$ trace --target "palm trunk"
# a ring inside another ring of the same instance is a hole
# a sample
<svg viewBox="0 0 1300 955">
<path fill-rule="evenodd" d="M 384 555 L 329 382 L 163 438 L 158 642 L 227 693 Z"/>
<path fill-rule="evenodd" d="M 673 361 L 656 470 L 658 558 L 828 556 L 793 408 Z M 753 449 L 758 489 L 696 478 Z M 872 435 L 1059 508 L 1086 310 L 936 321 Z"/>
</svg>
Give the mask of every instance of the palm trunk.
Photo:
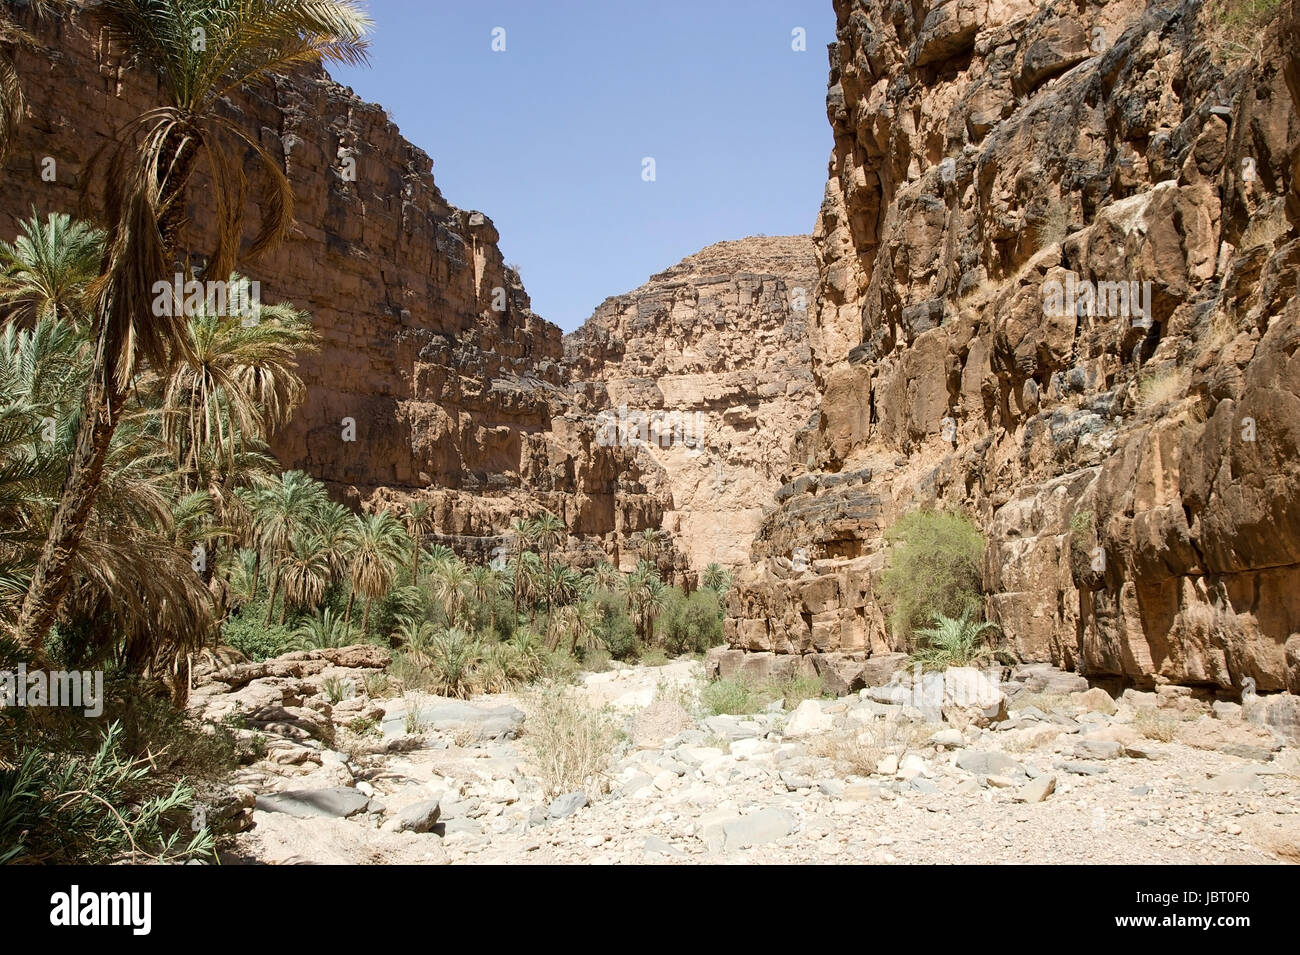
<svg viewBox="0 0 1300 955">
<path fill-rule="evenodd" d="M 371 607 L 371 598 L 367 595 L 363 614 L 362 631 L 363 637 L 368 631 L 368 620 Z"/>
<path fill-rule="evenodd" d="M 255 552 L 255 561 L 253 579 L 253 586 L 250 598 L 249 603 L 255 603 L 259 587 L 260 580 L 261 551 L 259 547 Z"/>
<path fill-rule="evenodd" d="M 271 587 L 269 596 L 267 613 L 264 624 L 269 625 L 273 616 L 275 600 L 278 590 L 278 577 L 273 576 L 271 580 Z"/>
<path fill-rule="evenodd" d="M 345 628 L 350 628 L 350 616 L 355 596 L 355 590 L 350 590 L 345 612 Z"/>
<path fill-rule="evenodd" d="M 105 337 L 101 332 L 86 394 L 74 452 L 47 538 L 24 599 L 13 636 L 19 646 L 40 655 L 46 637 L 57 616 L 59 607 L 71 581 L 71 568 L 84 534 L 102 477 L 104 466 L 127 393 L 118 389 L 113 368 L 109 367 Z"/>
</svg>

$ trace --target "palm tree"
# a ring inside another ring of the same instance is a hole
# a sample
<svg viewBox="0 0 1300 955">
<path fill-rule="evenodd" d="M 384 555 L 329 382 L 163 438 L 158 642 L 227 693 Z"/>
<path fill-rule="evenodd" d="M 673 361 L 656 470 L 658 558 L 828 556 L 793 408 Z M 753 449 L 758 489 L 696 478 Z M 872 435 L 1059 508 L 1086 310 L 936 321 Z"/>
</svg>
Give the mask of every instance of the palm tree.
<svg viewBox="0 0 1300 955">
<path fill-rule="evenodd" d="M 928 670 L 942 670 L 948 667 L 978 665 L 996 656 L 996 649 L 986 642 L 986 634 L 995 634 L 1001 631 L 996 623 L 975 620 L 973 608 L 967 608 L 958 619 L 935 613 L 932 627 L 915 629 L 914 636 L 918 638 L 916 647 L 908 662 Z"/>
<path fill-rule="evenodd" d="M 590 573 L 591 589 L 595 591 L 615 591 L 622 582 L 623 576 L 610 562 L 602 560 L 591 569 Z"/>
<path fill-rule="evenodd" d="M 428 565 L 431 573 L 433 567 L 443 562 L 460 559 L 453 549 L 445 545 L 437 543 L 432 543 L 423 549 L 423 560 Z"/>
<path fill-rule="evenodd" d="M 392 585 L 397 569 L 404 560 L 408 543 L 402 526 L 389 510 L 382 510 L 373 514 L 356 516 L 355 547 L 352 554 L 351 573 L 351 590 L 345 613 L 345 620 L 349 622 L 353 601 L 358 593 L 366 598 L 361 631 L 367 633 L 370 609 L 374 598 L 383 596 Z"/>
<path fill-rule="evenodd" d="M 14 243 L 0 242 L 0 301 L 7 320 L 29 325 L 42 321 L 66 318 L 78 323 L 84 322 L 86 315 L 84 307 L 88 288 L 98 274 L 98 265 L 103 252 L 103 234 L 65 214 L 51 213 L 43 224 L 33 208 L 32 217 L 19 222 L 19 234 Z"/>
<path fill-rule="evenodd" d="M 399 618 L 397 626 L 391 637 L 396 643 L 409 652 L 421 653 L 426 651 L 436 629 L 433 622 L 429 620 L 410 616 L 404 616 Z"/>
<path fill-rule="evenodd" d="M 527 606 L 530 627 L 535 625 L 537 599 L 544 586 L 544 571 L 540 557 L 532 551 L 525 551 L 521 556 L 513 573 L 511 580 L 517 599 L 524 601 Z"/>
<path fill-rule="evenodd" d="M 349 566 L 351 554 L 355 546 L 355 533 L 356 525 L 351 511 L 343 505 L 331 501 L 324 504 L 314 520 L 315 531 L 319 535 L 321 544 L 329 569 L 329 578 L 331 583 L 342 576 L 345 569 Z"/>
<path fill-rule="evenodd" d="M 624 586 L 626 594 L 628 611 L 636 618 L 638 637 L 648 645 L 651 637 L 651 624 L 654 614 L 661 610 L 666 597 L 666 591 L 654 565 L 645 560 L 640 560 L 634 570 L 625 580 Z"/>
<path fill-rule="evenodd" d="M 258 554 L 253 548 L 238 548 L 232 552 L 228 552 L 222 560 L 219 572 L 225 583 L 225 601 L 233 609 L 238 609 L 256 598 L 258 572 Z"/>
<path fill-rule="evenodd" d="M 455 627 L 472 589 L 470 574 L 461 560 L 457 559 L 442 561 L 430 571 L 429 576 L 435 598 L 440 602 L 449 626 Z"/>
<path fill-rule="evenodd" d="M 358 634 L 346 621 L 339 619 L 332 609 L 326 608 L 321 614 L 305 619 L 299 626 L 295 634 L 295 643 L 302 649 L 318 649 L 344 647 L 357 642 Z"/>
<path fill-rule="evenodd" d="M 543 571 L 542 582 L 545 588 L 545 597 L 548 626 L 552 608 L 552 595 L 550 590 L 552 565 L 551 561 L 552 551 L 563 541 L 566 527 L 558 517 L 549 511 L 543 511 L 534 517 L 531 523 L 534 538 L 543 551 Z"/>
<path fill-rule="evenodd" d="M 205 472 L 203 450 L 212 450 L 223 472 L 233 467 L 234 457 L 247 440 L 265 440 L 290 419 L 305 394 L 305 386 L 297 371 L 297 353 L 317 350 L 319 339 L 304 313 L 288 304 L 261 306 L 257 323 L 246 326 L 239 316 L 202 313 L 189 318 L 185 328 L 188 345 L 184 356 L 159 383 L 164 437 L 175 452 L 177 466 L 186 487 L 207 487 L 216 477 Z M 232 284 L 242 279 L 231 276 Z"/>
<path fill-rule="evenodd" d="M 153 315 L 154 285 L 167 280 L 170 263 L 190 258 L 181 245 L 190 179 L 202 158 L 210 167 L 217 240 L 204 273 L 223 278 L 234 271 L 244 233 L 246 157 L 251 157 L 271 187 L 258 205 L 264 220 L 246 251 L 250 260 L 284 239 L 292 224 L 292 190 L 276 159 L 231 119 L 222 104 L 230 92 L 244 86 L 258 86 L 305 63 L 364 62 L 369 20 L 351 0 L 103 0 L 95 7 L 109 38 L 126 61 L 141 64 L 157 79 L 163 102 L 124 127 L 111 147 L 105 164 L 94 163 L 89 181 L 101 180 L 105 197 L 106 249 L 94 287 L 90 334 L 93 358 L 74 452 L 42 553 L 34 569 L 15 630 L 16 642 L 38 654 L 70 581 L 72 566 L 104 474 L 104 464 L 133 380 L 143 363 L 162 376 L 189 350 L 183 314 Z"/>
<path fill-rule="evenodd" d="M 419 557 L 422 545 L 424 531 L 427 527 L 430 519 L 431 510 L 429 502 L 425 499 L 414 499 L 407 504 L 405 515 L 405 522 L 407 531 L 412 543 L 411 558 L 411 580 L 419 580 Z"/>
<path fill-rule="evenodd" d="M 716 562 L 708 564 L 702 576 L 702 584 L 707 589 L 712 590 L 720 596 L 731 586 L 731 573 Z"/>
<path fill-rule="evenodd" d="M 9 324 L 0 330 L 0 615 L 6 618 L 16 612 L 24 596 L 47 529 L 48 512 L 56 498 L 72 440 L 70 414 L 84 383 L 85 366 L 80 357 L 81 340 L 70 323 L 50 320 L 27 330 Z"/>
<path fill-rule="evenodd" d="M 560 608 L 559 612 L 561 631 L 567 630 L 570 635 L 569 653 L 573 654 L 580 646 L 585 650 L 593 650 L 602 646 L 597 627 L 600 614 L 599 609 L 593 604 L 586 601 L 580 601 Z"/>
<path fill-rule="evenodd" d="M 21 86 L 21 81 L 13 62 L 14 48 L 36 46 L 35 40 L 14 21 L 13 14 L 17 8 L 18 4 L 5 4 L 0 10 L 0 161 L 6 155 L 23 120 L 25 111 L 25 100 Z M 39 21 L 55 9 L 67 6 L 62 0 L 30 0 L 25 5 L 33 19 Z"/>
<path fill-rule="evenodd" d="M 649 644 L 654 644 L 654 623 L 657 618 L 668 605 L 672 588 L 657 577 L 653 577 L 648 581 L 646 593 L 642 603 L 643 613 L 645 617 L 645 641 Z"/>
<path fill-rule="evenodd" d="M 578 596 L 582 583 L 581 575 L 570 566 L 559 564 L 551 568 L 550 573 L 546 575 L 546 590 L 548 597 L 548 618 L 547 622 L 548 640 L 548 647 L 553 649 L 558 642 L 559 633 L 553 626 L 557 615 L 554 610 L 555 604 L 559 604 L 561 609 L 568 605 Z"/>
<path fill-rule="evenodd" d="M 487 606 L 489 611 L 489 632 L 495 632 L 495 621 L 496 601 L 502 591 L 502 575 L 488 564 L 474 566 L 469 573 L 469 589 L 471 597 L 480 606 Z"/>
<path fill-rule="evenodd" d="M 321 535 L 317 532 L 305 530 L 293 536 L 289 549 L 281 556 L 277 570 L 283 584 L 284 598 L 279 622 L 284 623 L 287 608 L 291 606 L 297 609 L 316 607 L 323 598 L 330 580 L 331 571 L 327 546 Z"/>
<path fill-rule="evenodd" d="M 255 489 L 247 495 L 251 515 L 252 531 L 260 558 L 268 559 L 270 563 L 268 571 L 271 587 L 265 622 L 270 623 L 280 580 L 277 571 L 280 559 L 288 552 L 294 536 L 313 523 L 327 502 L 326 493 L 323 485 L 303 472 L 294 470 L 280 475 L 277 481 Z"/>
<path fill-rule="evenodd" d="M 78 663 L 89 665 L 114 657 L 142 672 L 154 667 L 158 676 L 170 676 L 169 666 L 205 637 L 214 614 L 210 594 L 191 564 L 190 545 L 208 540 L 213 533 L 209 499 L 203 493 L 176 498 L 153 416 L 135 410 L 116 432 L 106 460 L 102 491 L 88 517 L 83 544 L 72 560 L 71 572 L 79 584 L 60 607 L 60 618 L 76 636 Z M 76 411 L 88 366 L 83 337 L 66 321 L 50 319 L 28 330 L 9 325 L 0 330 L 0 615 L 10 624 L 20 607 L 49 528 L 77 430 Z"/>
<path fill-rule="evenodd" d="M 523 518 L 515 518 L 510 527 L 514 567 L 512 578 L 512 594 L 514 614 L 518 618 L 521 595 L 520 589 L 523 582 L 522 564 L 523 556 L 533 541 L 533 530 L 532 523 Z"/>
</svg>

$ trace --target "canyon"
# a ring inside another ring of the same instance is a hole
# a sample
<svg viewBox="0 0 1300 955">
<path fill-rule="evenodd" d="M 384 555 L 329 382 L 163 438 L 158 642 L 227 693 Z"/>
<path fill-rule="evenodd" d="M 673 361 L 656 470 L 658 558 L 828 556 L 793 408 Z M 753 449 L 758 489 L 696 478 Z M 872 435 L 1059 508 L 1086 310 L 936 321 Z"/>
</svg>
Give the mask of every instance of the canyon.
<svg viewBox="0 0 1300 955">
<path fill-rule="evenodd" d="M 548 509 L 565 521 L 570 559 L 582 566 L 606 558 L 627 570 L 645 556 L 681 581 L 715 560 L 733 565 L 745 559 L 763 507 L 783 478 L 787 440 L 814 409 L 805 322 L 817 274 L 810 237 L 755 238 L 712 246 L 598 308 L 588 325 L 566 343 L 559 328 L 535 313 L 517 272 L 504 262 L 491 218 L 450 205 L 434 182 L 431 157 L 404 139 L 384 111 L 315 69 L 231 96 L 225 113 L 282 164 L 295 193 L 295 227 L 287 242 L 242 270 L 259 283 L 264 301 L 288 301 L 308 312 L 322 340 L 320 350 L 299 359 L 308 394 L 290 423 L 270 445 L 283 467 L 304 469 L 353 506 L 398 508 L 417 497 L 429 500 L 435 539 L 479 560 L 492 551 L 513 519 Z M 15 52 L 30 112 L 4 167 L 6 189 L 0 201 L 0 234 L 9 235 L 30 211 L 75 213 L 98 196 L 93 160 L 133 118 L 158 100 L 156 86 L 125 65 L 84 14 L 25 23 L 38 44 Z M 598 413 L 629 402 L 642 414 L 666 410 L 702 415 L 701 448 L 600 443 Z M 191 192 L 194 264 L 213 239 L 200 208 L 209 171 L 201 166 Z M 651 546 L 641 536 L 646 529 L 666 532 Z"/>
<path fill-rule="evenodd" d="M 878 580 L 887 560 L 884 533 L 899 516 L 921 505 L 967 511 L 987 534 L 986 610 L 1017 657 L 1147 689 L 1167 682 L 1235 693 L 1248 678 L 1259 690 L 1300 692 L 1300 471 L 1300 317 L 1295 299 L 1300 213 L 1300 4 L 1286 0 L 1253 56 L 1220 45 L 1214 6 L 1177 0 L 947 0 L 902 6 L 838 0 L 826 106 L 835 141 L 824 200 L 811 237 L 755 237 L 713 245 L 603 304 L 569 337 L 534 312 L 518 272 L 505 264 L 491 218 L 452 206 L 434 183 L 432 158 L 404 139 L 382 110 L 315 70 L 232 96 L 225 109 L 282 165 L 296 192 L 296 228 L 286 243 L 245 270 L 269 301 L 290 301 L 311 313 L 323 347 L 301 361 L 308 397 L 271 446 L 282 464 L 319 476 L 339 498 L 364 509 L 430 500 L 436 539 L 481 558 L 516 518 L 547 508 L 563 518 L 577 564 L 609 559 L 626 570 L 646 556 L 679 583 L 715 562 L 737 569 L 725 630 L 733 653 L 777 667 L 831 659 L 847 688 L 867 684 L 906 648 L 890 630 Z M 31 211 L 76 211 L 96 152 L 157 97 L 80 15 L 31 26 L 41 48 L 17 52 L 30 114 L 5 167 L 0 234 Z M 603 442 L 601 414 L 620 409 L 684 413 L 703 423 L 698 442 Z M 1149 315 L 1097 307 L 1044 313 L 1043 291 L 1050 282 L 1150 288 Z M 203 217 L 195 216 L 194 254 L 204 249 Z"/>
</svg>

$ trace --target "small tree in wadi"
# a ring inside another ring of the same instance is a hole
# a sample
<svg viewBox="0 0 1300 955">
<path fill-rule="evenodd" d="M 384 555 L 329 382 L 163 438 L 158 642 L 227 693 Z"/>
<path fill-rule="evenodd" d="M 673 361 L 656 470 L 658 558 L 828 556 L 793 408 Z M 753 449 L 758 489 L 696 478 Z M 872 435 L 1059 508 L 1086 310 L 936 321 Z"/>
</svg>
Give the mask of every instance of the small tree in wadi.
<svg viewBox="0 0 1300 955">
<path fill-rule="evenodd" d="M 958 514 L 919 510 L 905 515 L 885 533 L 890 549 L 882 583 L 884 593 L 891 606 L 891 628 L 897 637 L 908 641 L 916 630 L 929 624 L 936 614 L 954 618 L 978 613 L 982 606 L 982 580 L 985 540 L 979 529 L 967 518 Z"/>
</svg>

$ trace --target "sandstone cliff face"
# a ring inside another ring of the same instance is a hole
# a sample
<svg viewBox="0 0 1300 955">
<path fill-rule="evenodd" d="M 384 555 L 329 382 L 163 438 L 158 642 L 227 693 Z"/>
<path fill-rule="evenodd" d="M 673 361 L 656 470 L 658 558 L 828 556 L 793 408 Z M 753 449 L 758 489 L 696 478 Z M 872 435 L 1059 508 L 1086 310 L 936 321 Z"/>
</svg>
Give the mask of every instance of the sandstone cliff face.
<svg viewBox="0 0 1300 955">
<path fill-rule="evenodd" d="M 808 236 L 750 238 L 713 245 L 655 276 L 633 292 L 605 300 L 580 330 L 565 339 L 565 355 L 576 379 L 594 384 L 602 412 L 630 416 L 668 413 L 662 440 L 646 440 L 635 449 L 647 486 L 662 489 L 668 500 L 662 523 L 696 572 L 713 562 L 735 566 L 745 561 L 764 510 L 787 473 L 790 438 L 809 421 L 815 401 L 807 339 L 807 319 L 817 278 L 813 246 Z M 681 434 L 668 434 L 669 426 L 681 422 Z"/>
<path fill-rule="evenodd" d="M 966 509 L 988 533 L 987 608 L 1022 657 L 1076 668 L 1092 676 L 1238 687 L 1249 676 L 1261 690 L 1300 689 L 1300 470 L 1300 307 L 1296 302 L 1297 162 L 1300 158 L 1297 4 L 1287 0 L 1257 59 L 1226 64 L 1215 47 L 1213 12 L 1197 3 L 958 1 L 898 5 L 839 0 L 827 106 L 835 137 L 830 179 L 816 230 L 821 285 L 809 332 L 821 411 L 816 427 L 800 435 L 795 462 L 808 470 L 783 488 L 754 545 L 755 565 L 729 597 L 728 636 L 735 647 L 783 652 L 895 650 L 875 585 L 884 562 L 881 533 L 901 512 L 930 503 Z M 1051 282 L 1093 284 L 1107 298 L 1103 307 L 1044 307 Z M 791 559 L 801 546 L 813 561 L 804 571 Z M 1139 283 L 1132 301 L 1119 297 L 1119 283 Z"/>
</svg>

